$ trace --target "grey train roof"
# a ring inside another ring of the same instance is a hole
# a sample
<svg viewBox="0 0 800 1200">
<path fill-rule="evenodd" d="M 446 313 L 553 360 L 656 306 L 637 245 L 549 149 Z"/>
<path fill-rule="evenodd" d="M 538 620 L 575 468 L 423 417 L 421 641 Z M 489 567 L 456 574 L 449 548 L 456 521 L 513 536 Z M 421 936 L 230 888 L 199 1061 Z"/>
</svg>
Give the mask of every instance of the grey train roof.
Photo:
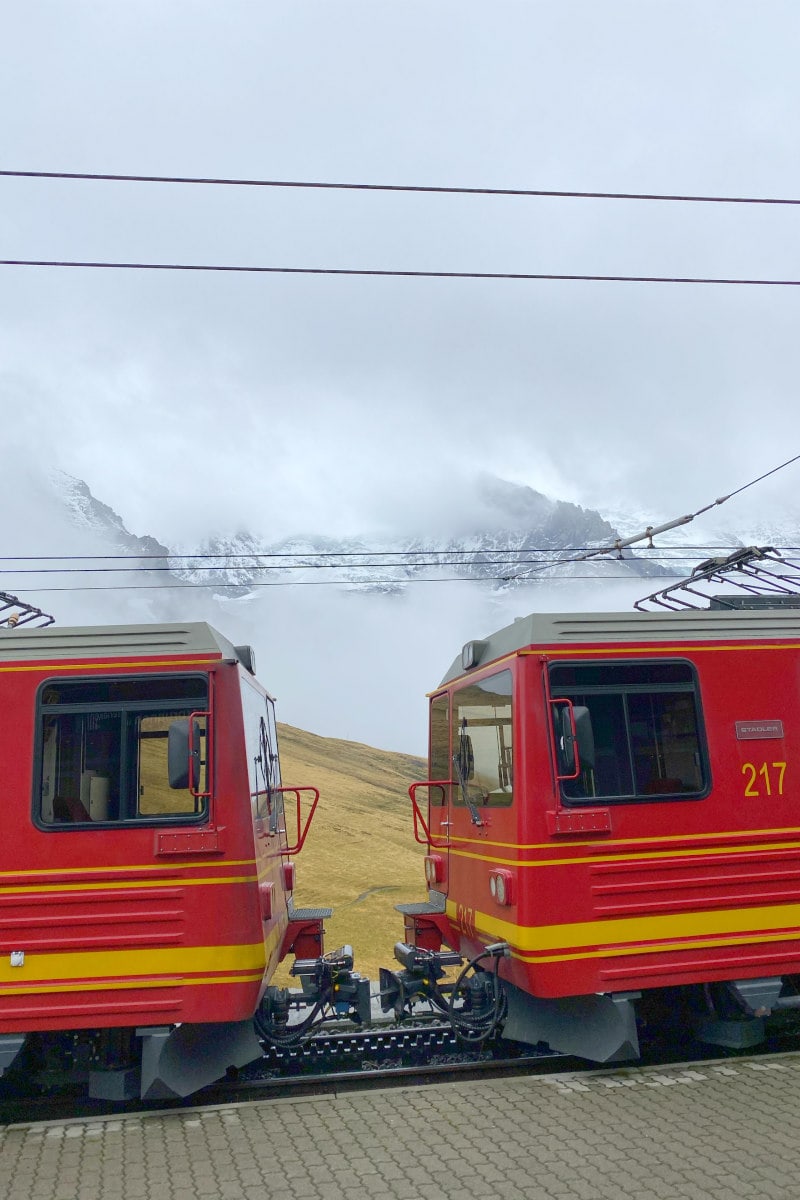
<svg viewBox="0 0 800 1200">
<path fill-rule="evenodd" d="M 52 660 L 73 658 L 108 657 L 119 658 L 155 655 L 172 655 L 221 656 L 226 660 L 241 661 L 241 655 L 231 643 L 208 624 L 199 622 L 179 625 L 138 625 L 29 628 L 0 628 L 0 661 L 39 659 Z"/>
<path fill-rule="evenodd" d="M 661 642 L 741 639 L 760 640 L 787 638 L 800 639 L 800 609 L 689 610 L 678 612 L 662 612 L 536 613 L 516 619 L 513 623 L 474 643 L 474 667 L 481 667 L 524 648 L 545 645 L 640 641 Z M 442 685 L 466 673 L 459 653 L 441 681 Z"/>
</svg>

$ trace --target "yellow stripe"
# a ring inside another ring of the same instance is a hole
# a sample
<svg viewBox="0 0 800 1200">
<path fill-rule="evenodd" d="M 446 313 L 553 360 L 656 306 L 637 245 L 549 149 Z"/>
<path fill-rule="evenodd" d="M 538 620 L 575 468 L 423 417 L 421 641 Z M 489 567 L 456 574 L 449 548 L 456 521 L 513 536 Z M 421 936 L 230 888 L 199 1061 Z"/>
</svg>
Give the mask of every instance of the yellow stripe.
<svg viewBox="0 0 800 1200">
<path fill-rule="evenodd" d="M 182 659 L 172 658 L 161 660 L 152 659 L 139 655 L 132 655 L 130 659 L 114 662 L 107 661 L 95 662 L 80 661 L 73 663 L 65 663 L 60 660 L 39 660 L 31 664 L 6 666 L 0 666 L 0 672 L 36 672 L 56 670 L 60 672 L 65 671 L 109 669 L 129 668 L 133 665 L 158 667 L 162 666 L 181 667 L 203 666 L 221 662 L 221 658 Z"/>
<path fill-rule="evenodd" d="M 673 914 L 632 917 L 538 926 L 519 926 L 510 921 L 500 920 L 482 912 L 476 912 L 470 922 L 478 931 L 507 942 L 518 951 L 531 952 L 583 947 L 618 947 L 625 944 L 630 952 L 643 952 L 637 943 L 644 944 L 678 938 L 722 937 L 731 935 L 756 934 L 770 931 L 789 930 L 785 933 L 773 932 L 773 940 L 780 938 L 791 939 L 800 935 L 800 903 Z M 457 916 L 457 905 L 448 899 L 446 914 L 454 920 Z M 653 952 L 664 948 L 659 944 Z"/>
<path fill-rule="evenodd" d="M 646 946 L 612 948 L 557 955 L 518 954 L 511 953 L 513 957 L 533 964 L 619 957 L 633 954 L 638 955 L 742 945 L 755 945 L 773 942 L 785 939 L 791 940 L 791 934 L 771 933 L 736 937 L 675 942 Z"/>
<path fill-rule="evenodd" d="M 717 831 L 698 833 L 693 833 L 620 839 L 604 839 L 599 842 L 597 837 L 583 840 L 572 840 L 568 843 L 570 847 L 590 846 L 597 847 L 636 845 L 667 845 L 689 841 L 706 841 L 725 838 L 736 838 L 800 834 L 800 827 L 778 827 L 764 829 Z M 451 847 L 456 843 L 524 850 L 540 850 L 551 849 L 560 843 L 553 840 L 543 843 L 496 842 L 472 837 L 455 837 L 450 838 Z M 568 811 L 580 812 L 579 807 Z"/>
<path fill-rule="evenodd" d="M 77 987 L 73 984 L 45 984 L 26 987 L 0 987 L 0 1014 L 2 1011 L 2 998 L 6 996 L 21 995 L 37 995 L 57 993 L 74 990 L 81 993 L 150 989 L 170 987 L 185 987 L 199 985 L 236 984 L 260 982 L 264 972 L 260 970 L 249 974 L 206 977 L 194 977 L 184 978 L 162 977 L 158 979 L 136 980 L 116 980 L 97 982 L 86 982 L 80 980 Z"/>
<path fill-rule="evenodd" d="M 50 984 L 60 980 L 73 982 L 82 979 L 109 979 L 161 975 L 167 977 L 217 972 L 263 971 L 267 957 L 283 932 L 281 927 L 272 931 L 266 947 L 263 942 L 239 945 L 137 949 L 79 952 L 26 952 L 24 966 L 11 968 L 10 958 L 5 956 L 0 961 L 0 983 L 20 984 L 29 978 L 34 982 Z"/>
<path fill-rule="evenodd" d="M 738 855 L 780 850 L 800 849 L 800 843 L 788 843 L 764 843 L 757 845 L 706 847 L 669 851 L 657 850 L 635 854 L 608 854 L 540 860 L 522 860 L 496 857 L 459 850 L 451 847 L 450 853 L 456 857 L 521 868 L 584 864 L 594 865 L 617 862 L 642 863 L 647 860 L 659 859 L 692 858 L 716 855 Z"/>
<path fill-rule="evenodd" d="M 223 860 L 211 858 L 207 860 L 198 860 L 165 864 L 159 863 L 120 865 L 110 865 L 95 867 L 64 868 L 54 867 L 47 870 L 26 870 L 22 869 L 0 872 L 0 879 L 11 877 L 26 877 L 48 876 L 88 875 L 101 873 L 142 871 L 163 872 L 172 872 L 211 868 L 224 865 L 227 870 L 233 867 L 254 867 L 256 863 L 255 857 L 242 860 Z"/>
<path fill-rule="evenodd" d="M 40 894 L 89 893 L 94 891 L 154 888 L 160 890 L 167 890 L 171 887 L 182 887 L 205 885 L 237 884 L 257 882 L 258 876 L 254 874 L 241 876 L 194 878 L 184 878 L 177 880 L 125 880 L 93 883 L 55 884 L 51 886 L 33 884 L 27 885 L 0 887 L 0 894 L 17 895 L 36 893 Z"/>
<path fill-rule="evenodd" d="M 539 655 L 547 658 L 556 657 L 573 657 L 602 656 L 612 659 L 624 654 L 642 656 L 644 650 L 652 657 L 667 653 L 722 652 L 764 650 L 768 651 L 781 650 L 800 650 L 800 643 L 766 643 L 759 640 L 740 644 L 703 644 L 694 642 L 683 645 L 664 645 L 643 636 L 637 646 L 623 646 L 616 642 L 609 642 L 607 646 L 588 649 L 578 643 L 573 648 L 557 648 L 543 647 L 535 649 L 520 649 L 517 653 L 521 656 Z M 587 638 L 588 642 L 596 639 Z"/>
<path fill-rule="evenodd" d="M 556 648 L 545 644 L 532 648 L 519 648 L 487 663 L 478 670 L 469 673 L 470 678 L 480 679 L 483 672 L 494 671 L 500 665 L 517 657 L 534 655 L 548 659 L 552 658 L 601 656 L 612 659 L 625 655 L 641 655 L 646 652 L 651 658 L 664 653 L 720 652 L 764 650 L 800 650 L 800 644 L 792 643 L 766 644 L 756 640 L 743 644 L 703 644 L 699 641 L 681 645 L 664 645 L 647 637 L 644 630 L 638 644 L 633 646 L 623 645 L 616 641 L 610 641 L 602 647 L 587 648 L 583 643 L 578 642 L 567 648 Z M 460 676 L 454 677 L 444 685 L 426 694 L 427 699 L 447 694 L 468 675 L 465 671 Z M 596 642 L 595 638 L 587 636 L 587 642 Z"/>
</svg>

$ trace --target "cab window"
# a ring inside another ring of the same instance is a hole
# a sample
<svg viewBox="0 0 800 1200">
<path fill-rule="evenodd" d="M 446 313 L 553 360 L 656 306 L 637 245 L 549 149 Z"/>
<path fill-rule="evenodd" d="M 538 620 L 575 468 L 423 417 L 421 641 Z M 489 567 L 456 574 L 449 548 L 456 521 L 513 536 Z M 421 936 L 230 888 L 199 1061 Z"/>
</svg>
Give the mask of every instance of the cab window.
<svg viewBox="0 0 800 1200">
<path fill-rule="evenodd" d="M 594 746 L 592 764 L 582 763 L 579 777 L 561 781 L 563 798 L 577 802 L 601 798 L 607 801 L 697 797 L 707 789 L 708 769 L 702 725 L 699 692 L 693 667 L 688 663 L 671 660 L 666 662 L 628 663 L 557 664 L 550 668 L 550 688 L 553 699 L 569 699 L 576 709 L 588 709 Z"/>
<path fill-rule="evenodd" d="M 57 828 L 131 822 L 198 821 L 206 814 L 207 780 L 206 714 L 209 691 L 205 677 L 138 677 L 134 679 L 87 679 L 50 682 L 40 689 L 38 701 L 38 745 L 34 803 L 34 818 L 44 827 Z M 196 789 L 170 787 L 167 764 L 168 731 L 173 721 L 185 719 L 196 713 L 193 724 L 200 769 Z"/>
</svg>

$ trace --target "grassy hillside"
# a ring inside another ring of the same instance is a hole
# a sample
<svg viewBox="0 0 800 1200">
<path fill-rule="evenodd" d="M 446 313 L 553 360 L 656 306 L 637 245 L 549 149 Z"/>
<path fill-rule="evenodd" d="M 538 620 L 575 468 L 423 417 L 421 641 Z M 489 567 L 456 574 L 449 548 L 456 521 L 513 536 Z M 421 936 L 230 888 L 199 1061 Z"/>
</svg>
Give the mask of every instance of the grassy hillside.
<svg viewBox="0 0 800 1200">
<path fill-rule="evenodd" d="M 320 792 L 320 802 L 305 845 L 297 860 L 296 907 L 334 907 L 334 916 L 326 922 L 326 952 L 350 942 L 356 951 L 356 970 L 377 980 L 379 965 L 392 966 L 392 946 L 403 937 L 402 917 L 393 910 L 396 902 L 426 899 L 422 848 L 414 841 L 408 785 L 427 776 L 426 761 L 360 744 L 316 736 L 285 725 L 278 725 L 283 783 L 288 786 L 314 785 Z M 294 822 L 294 801 L 287 795 L 288 832 L 291 838 Z"/>
</svg>

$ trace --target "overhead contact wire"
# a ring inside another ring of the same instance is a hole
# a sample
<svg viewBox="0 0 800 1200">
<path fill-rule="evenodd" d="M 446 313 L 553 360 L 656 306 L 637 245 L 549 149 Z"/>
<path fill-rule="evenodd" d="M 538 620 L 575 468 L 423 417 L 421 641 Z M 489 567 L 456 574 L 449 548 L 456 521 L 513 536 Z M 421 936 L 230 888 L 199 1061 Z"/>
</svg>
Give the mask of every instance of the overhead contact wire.
<svg viewBox="0 0 800 1200">
<path fill-rule="evenodd" d="M 800 279 L 784 279 L 724 277 L 663 276 L 608 274 L 461 271 L 302 267 L 107 261 L 17 259 L 0 259 L 0 266 L 17 267 L 122 270 L 280 275 L 394 278 L 461 279 L 512 281 L 639 283 L 684 285 L 717 285 L 783 287 L 800 287 Z"/>
<path fill-rule="evenodd" d="M 800 206 L 800 199 L 790 198 L 684 194 L 680 193 L 648 193 L 574 190 L 396 184 L 322 181 L 279 180 L 248 178 L 124 174 L 89 172 L 25 171 L 0 169 L 0 177 L 68 181 L 144 183 L 284 189 L 359 191 L 418 194 L 469 195 L 532 198 L 578 199 L 786 206 Z"/>
</svg>

